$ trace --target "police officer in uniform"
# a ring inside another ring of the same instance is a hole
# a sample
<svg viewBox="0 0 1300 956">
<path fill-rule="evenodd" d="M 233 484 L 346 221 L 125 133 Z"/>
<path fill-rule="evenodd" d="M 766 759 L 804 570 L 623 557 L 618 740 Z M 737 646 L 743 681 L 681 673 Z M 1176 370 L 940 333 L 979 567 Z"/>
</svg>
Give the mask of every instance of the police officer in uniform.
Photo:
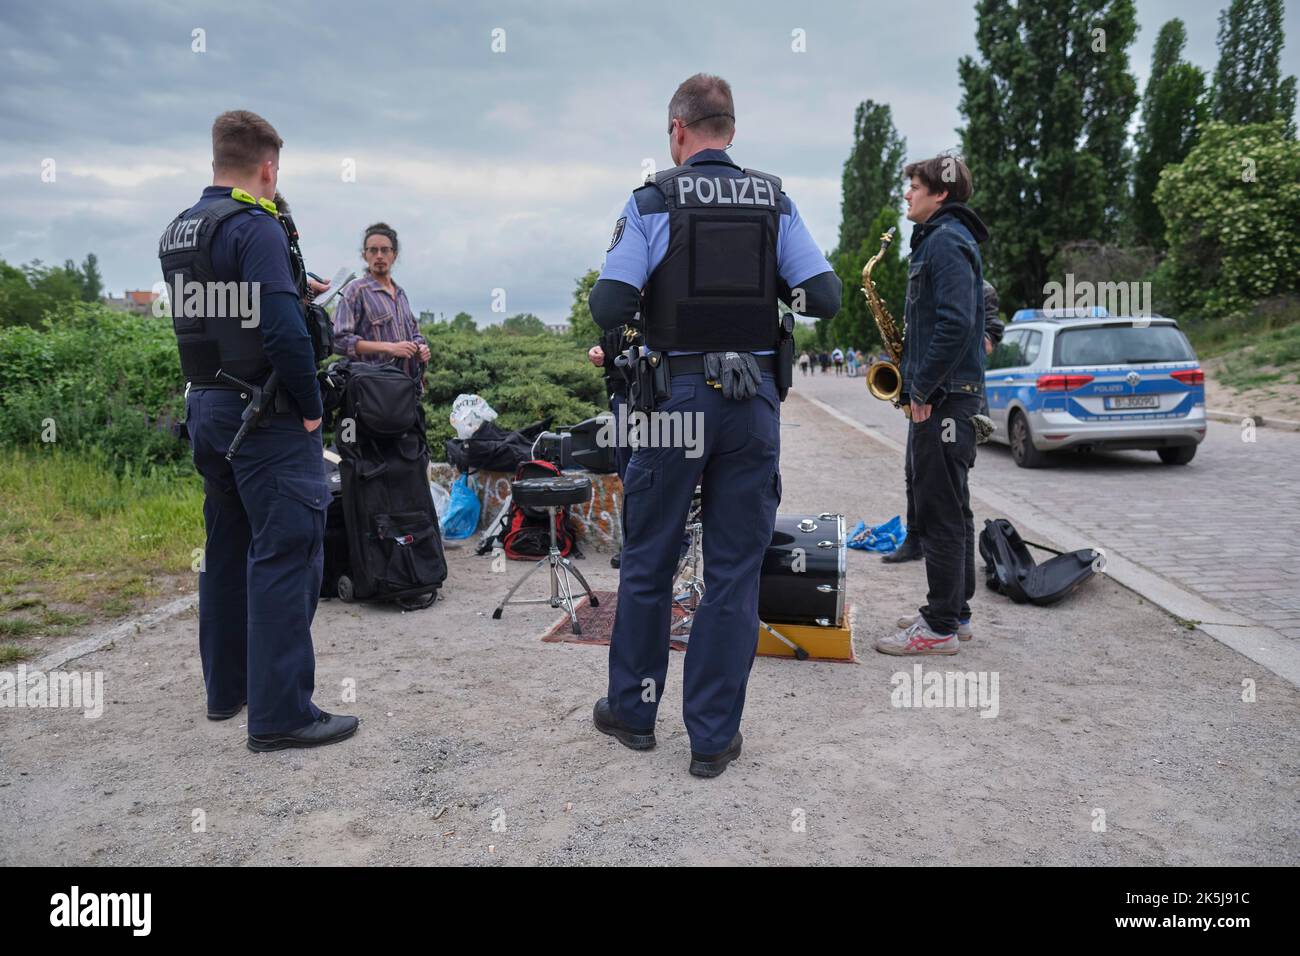
<svg viewBox="0 0 1300 956">
<path fill-rule="evenodd" d="M 199 587 L 199 637 L 209 720 L 227 720 L 248 705 L 248 748 L 255 751 L 315 746 L 347 739 L 357 730 L 356 717 L 326 714 L 313 704 L 314 658 L 310 628 L 321 587 L 324 519 L 328 499 L 321 440 L 322 401 L 316 374 L 321 330 L 310 331 L 302 299 L 307 287 L 299 256 L 291 256 L 291 224 L 280 219 L 274 204 L 282 139 L 265 119 L 245 110 L 219 115 L 213 126 L 213 184 L 163 231 L 159 252 L 187 387 L 186 418 L 196 468 L 204 479 L 206 543 Z M 274 373 L 278 385 L 259 426 L 249 428 L 241 446 L 227 459 L 246 408 Z"/>
<path fill-rule="evenodd" d="M 830 317 L 840 304 L 840 283 L 775 176 L 735 166 L 726 151 L 734 136 L 734 107 L 730 86 L 720 77 L 698 74 L 682 83 L 669 104 L 670 152 L 675 165 L 634 191 L 616 225 L 604 267 L 588 301 L 596 323 L 608 331 L 640 314 L 646 349 L 629 396 L 636 409 L 676 416 L 697 415 L 704 428 L 699 458 L 686 458 L 686 449 L 643 444 L 632 452 L 624 480 L 624 541 L 617 610 L 610 651 L 608 694 L 594 706 L 594 725 L 632 749 L 650 749 L 668 664 L 672 582 L 687 514 L 698 479 L 703 489 L 705 592 L 693 621 L 684 674 L 684 718 L 691 744 L 691 774 L 717 777 L 741 751 L 740 725 L 746 686 L 757 644 L 759 575 L 780 499 L 779 406 L 789 382 L 794 342 L 779 320 L 778 298 L 810 316 Z"/>
</svg>

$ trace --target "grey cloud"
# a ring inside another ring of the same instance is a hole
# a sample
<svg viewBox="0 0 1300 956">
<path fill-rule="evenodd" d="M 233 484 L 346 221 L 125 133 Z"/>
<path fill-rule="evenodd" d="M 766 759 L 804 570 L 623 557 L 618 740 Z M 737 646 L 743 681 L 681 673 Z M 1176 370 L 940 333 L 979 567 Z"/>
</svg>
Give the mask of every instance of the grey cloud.
<svg viewBox="0 0 1300 956">
<path fill-rule="evenodd" d="M 0 253 L 7 261 L 80 259 L 95 250 L 110 288 L 149 287 L 158 278 L 154 247 L 163 225 L 207 183 L 210 120 L 224 109 L 244 107 L 266 115 L 286 138 L 281 187 L 294 206 L 310 267 L 324 274 L 345 263 L 358 266 L 359 231 L 371 220 L 386 219 L 400 231 L 404 250 L 397 273 L 417 308 L 470 312 L 485 322 L 492 288 L 506 287 L 509 309 L 563 319 L 577 275 L 601 262 L 610 229 L 646 158 L 667 166 L 666 103 L 678 81 L 697 70 L 717 72 L 731 80 L 738 100 L 737 161 L 784 176 L 818 243 L 829 250 L 836 240 L 839 217 L 838 184 L 859 100 L 890 102 L 910 155 L 928 155 L 958 143 L 957 59 L 974 51 L 974 3 L 967 0 L 918 6 L 854 2 L 803 4 L 762 0 L 740 3 L 433 3 L 398 0 L 375 6 L 335 3 L 57 2 L 6 6 L 0 16 L 0 199 L 5 212 Z M 1213 68 L 1216 4 L 1194 12 L 1171 0 L 1140 3 L 1141 33 L 1131 61 L 1141 83 L 1158 25 L 1175 14 L 1188 21 L 1190 56 Z M 45 155 L 59 159 L 60 182 L 41 184 L 38 165 Z M 357 184 L 342 184 L 338 166 L 344 156 L 361 161 Z M 191 53 L 191 29 L 205 28 L 208 53 Z M 507 53 L 490 52 L 491 30 L 506 30 Z M 791 30 L 806 30 L 808 53 L 791 52 Z M 1292 39 L 1286 69 L 1295 73 L 1299 39 Z M 1300 38 L 1295 11 L 1288 4 L 1288 29 Z M 124 184 L 122 169 L 144 169 Z"/>
</svg>

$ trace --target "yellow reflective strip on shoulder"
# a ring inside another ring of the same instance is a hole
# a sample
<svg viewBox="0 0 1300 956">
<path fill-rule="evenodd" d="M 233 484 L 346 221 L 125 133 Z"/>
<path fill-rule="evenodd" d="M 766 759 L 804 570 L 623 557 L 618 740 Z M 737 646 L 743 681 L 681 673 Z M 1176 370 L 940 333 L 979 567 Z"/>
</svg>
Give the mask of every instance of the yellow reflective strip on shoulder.
<svg viewBox="0 0 1300 956">
<path fill-rule="evenodd" d="M 279 215 L 277 206 L 273 201 L 263 198 L 256 198 L 247 192 L 235 186 L 231 191 L 231 198 L 239 201 L 258 206 L 272 215 L 278 217 Z"/>
</svg>

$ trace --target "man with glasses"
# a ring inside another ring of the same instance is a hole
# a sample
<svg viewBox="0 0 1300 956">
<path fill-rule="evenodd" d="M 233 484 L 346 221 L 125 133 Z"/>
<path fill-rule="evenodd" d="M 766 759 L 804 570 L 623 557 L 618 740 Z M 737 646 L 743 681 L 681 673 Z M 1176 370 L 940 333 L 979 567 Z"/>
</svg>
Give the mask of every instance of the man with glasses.
<svg viewBox="0 0 1300 956">
<path fill-rule="evenodd" d="M 382 221 L 367 228 L 363 237 L 362 256 L 367 268 L 366 274 L 350 284 L 341 292 L 334 320 L 336 352 L 349 358 L 377 365 L 393 361 L 416 381 L 423 395 L 423 373 L 431 355 L 426 341 L 419 331 L 417 322 L 405 292 L 391 277 L 398 253 L 398 233 Z"/>
</svg>

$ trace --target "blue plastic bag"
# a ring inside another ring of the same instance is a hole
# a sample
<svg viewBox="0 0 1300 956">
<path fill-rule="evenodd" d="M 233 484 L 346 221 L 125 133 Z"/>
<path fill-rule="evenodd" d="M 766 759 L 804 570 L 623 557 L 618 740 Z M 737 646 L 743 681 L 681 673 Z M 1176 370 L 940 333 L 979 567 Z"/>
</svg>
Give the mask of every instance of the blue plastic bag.
<svg viewBox="0 0 1300 956">
<path fill-rule="evenodd" d="M 468 538 L 476 532 L 480 516 L 481 506 L 476 494 L 469 484 L 469 475 L 461 474 L 452 485 L 450 502 L 441 523 L 442 535 L 444 539 L 461 539 Z"/>
<path fill-rule="evenodd" d="M 864 521 L 859 521 L 848 537 L 847 546 L 855 549 L 885 553 L 890 553 L 897 549 L 906 538 L 907 532 L 901 521 L 901 517 L 896 515 L 888 521 L 875 527 L 868 527 Z"/>
</svg>

